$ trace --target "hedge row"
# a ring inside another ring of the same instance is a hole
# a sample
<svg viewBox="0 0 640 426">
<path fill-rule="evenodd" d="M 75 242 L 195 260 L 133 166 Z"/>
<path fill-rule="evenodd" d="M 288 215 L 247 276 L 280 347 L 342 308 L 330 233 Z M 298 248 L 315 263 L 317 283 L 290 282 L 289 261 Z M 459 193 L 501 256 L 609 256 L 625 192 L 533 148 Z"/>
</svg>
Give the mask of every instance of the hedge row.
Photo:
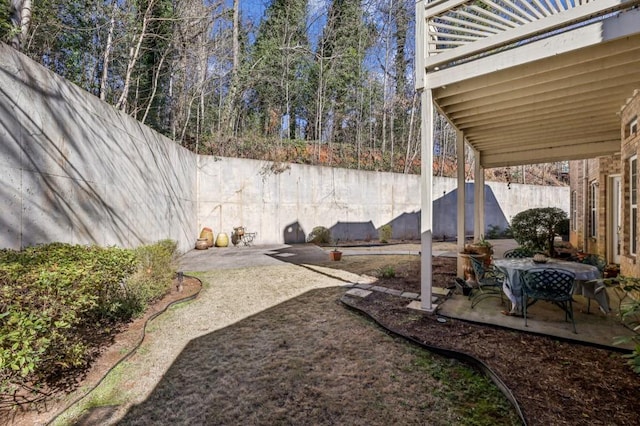
<svg viewBox="0 0 640 426">
<path fill-rule="evenodd" d="M 163 296 L 170 288 L 175 271 L 173 264 L 176 248 L 175 242 L 167 240 L 133 250 L 110 247 L 86 246 L 55 243 L 28 248 L 22 251 L 0 250 L 0 391 L 6 403 L 6 396 L 27 385 L 31 389 L 43 388 L 68 372 L 86 367 L 95 348 L 95 335 L 108 333 L 116 324 L 125 322 L 144 312 L 149 303 Z"/>
</svg>

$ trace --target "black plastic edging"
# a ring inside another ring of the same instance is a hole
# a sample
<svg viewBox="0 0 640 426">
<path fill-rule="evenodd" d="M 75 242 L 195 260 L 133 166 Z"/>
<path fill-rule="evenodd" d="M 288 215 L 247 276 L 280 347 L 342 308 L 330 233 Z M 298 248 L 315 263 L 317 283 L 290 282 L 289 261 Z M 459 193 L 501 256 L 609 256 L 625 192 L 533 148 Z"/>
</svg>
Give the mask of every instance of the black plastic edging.
<svg viewBox="0 0 640 426">
<path fill-rule="evenodd" d="M 494 371 L 483 362 L 469 354 L 439 347 L 427 344 L 409 336 L 407 336 L 389 327 L 384 325 L 374 317 L 364 310 L 354 306 L 345 301 L 343 296 L 340 300 L 345 306 L 364 315 L 372 320 L 376 324 L 392 334 L 403 338 L 425 349 L 443 356 L 456 359 L 470 365 L 475 368 L 491 380 L 511 403 L 519 416 L 524 426 L 528 424 L 527 423 L 521 408 L 512 392 Z"/>
<path fill-rule="evenodd" d="M 116 367 L 117 367 L 132 356 L 142 344 L 146 335 L 146 328 L 149 323 L 160 315 L 166 312 L 171 306 L 195 299 L 200 293 L 202 289 L 202 282 L 199 278 L 191 276 L 185 274 L 184 277 L 194 279 L 200 282 L 200 288 L 197 292 L 190 296 L 184 297 L 186 298 L 176 300 L 168 304 L 161 310 L 153 314 L 145 321 L 139 341 L 136 344 L 126 355 L 119 360 L 111 367 L 107 371 L 99 381 L 82 395 L 78 397 L 65 408 L 57 414 L 50 420 L 46 424 L 47 426 L 52 424 L 62 415 L 94 391 Z"/>
</svg>

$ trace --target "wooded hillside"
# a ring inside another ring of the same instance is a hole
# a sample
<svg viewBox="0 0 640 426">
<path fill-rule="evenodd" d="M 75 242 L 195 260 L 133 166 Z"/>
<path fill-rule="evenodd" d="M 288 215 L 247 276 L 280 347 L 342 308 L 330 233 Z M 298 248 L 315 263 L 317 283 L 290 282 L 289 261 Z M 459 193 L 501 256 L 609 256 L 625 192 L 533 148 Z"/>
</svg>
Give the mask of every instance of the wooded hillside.
<svg viewBox="0 0 640 426">
<path fill-rule="evenodd" d="M 196 153 L 418 174 L 420 161 L 420 104 L 413 85 L 414 29 L 414 0 L 268 0 L 108 0 L 101 2 L 81 2 L 74 0 L 0 0 L 0 39 L 69 80 Z M 436 136 L 434 150 L 434 173 L 445 177 L 456 173 L 455 132 L 442 117 L 436 116 Z M 531 183 L 562 184 L 564 175 L 558 171 L 561 164 L 487 171 L 487 179 Z M 466 158 L 466 169 L 472 171 L 471 158 Z"/>
</svg>

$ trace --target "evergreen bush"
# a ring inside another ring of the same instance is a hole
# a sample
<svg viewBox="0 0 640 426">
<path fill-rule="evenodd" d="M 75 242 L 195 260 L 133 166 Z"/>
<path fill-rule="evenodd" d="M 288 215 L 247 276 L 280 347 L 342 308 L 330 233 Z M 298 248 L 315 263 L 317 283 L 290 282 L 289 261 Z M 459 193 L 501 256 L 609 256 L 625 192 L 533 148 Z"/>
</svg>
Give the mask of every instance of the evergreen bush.
<svg viewBox="0 0 640 426">
<path fill-rule="evenodd" d="M 546 252 L 549 256 L 553 257 L 555 253 L 554 246 L 554 239 L 556 235 L 559 224 L 567 219 L 567 215 L 562 209 L 554 207 L 548 207 L 546 208 L 536 208 L 523 211 L 515 215 L 512 220 L 511 229 L 513 237 L 521 246 L 526 248 L 533 252 L 539 251 Z"/>
<path fill-rule="evenodd" d="M 316 244 L 330 244 L 332 240 L 330 230 L 325 227 L 321 226 L 316 226 L 318 227 L 314 227 L 310 234 L 308 236 L 307 241 Z"/>
<path fill-rule="evenodd" d="M 381 226 L 379 230 L 379 238 L 381 243 L 388 243 L 392 238 L 392 225 L 390 224 L 384 224 L 386 225 Z"/>
</svg>

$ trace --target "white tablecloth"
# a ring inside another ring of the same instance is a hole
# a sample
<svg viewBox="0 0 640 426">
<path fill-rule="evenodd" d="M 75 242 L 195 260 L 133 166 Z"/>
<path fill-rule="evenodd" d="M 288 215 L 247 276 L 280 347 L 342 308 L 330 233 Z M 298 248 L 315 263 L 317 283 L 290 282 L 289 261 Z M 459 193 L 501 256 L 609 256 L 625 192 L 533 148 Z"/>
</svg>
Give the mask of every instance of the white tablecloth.
<svg viewBox="0 0 640 426">
<path fill-rule="evenodd" d="M 494 260 L 494 265 L 505 274 L 505 284 L 503 288 L 504 292 L 511 301 L 513 306 L 519 310 L 522 302 L 522 273 L 527 270 L 540 267 L 570 271 L 575 274 L 576 286 L 573 293 L 597 300 L 604 312 L 609 312 L 608 294 L 605 290 L 603 282 L 592 281 L 600 279 L 600 273 L 596 266 L 581 263 L 564 261 L 549 258 L 548 262 L 542 264 L 533 262 L 532 258 L 509 258 L 507 259 L 498 259 Z"/>
</svg>

